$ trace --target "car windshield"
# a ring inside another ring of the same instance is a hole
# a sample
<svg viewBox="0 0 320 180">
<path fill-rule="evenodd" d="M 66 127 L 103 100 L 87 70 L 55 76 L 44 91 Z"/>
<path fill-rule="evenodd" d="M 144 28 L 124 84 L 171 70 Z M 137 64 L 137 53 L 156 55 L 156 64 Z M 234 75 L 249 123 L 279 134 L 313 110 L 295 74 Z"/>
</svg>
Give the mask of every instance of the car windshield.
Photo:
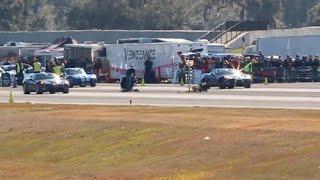
<svg viewBox="0 0 320 180">
<path fill-rule="evenodd" d="M 16 67 L 14 66 L 10 65 L 8 66 L 3 66 L 3 70 L 6 71 L 14 71 Z"/>
<path fill-rule="evenodd" d="M 67 75 L 74 75 L 85 74 L 84 70 L 82 69 L 66 69 L 65 72 Z"/>
<path fill-rule="evenodd" d="M 52 74 L 37 74 L 35 77 L 36 80 L 49 80 L 57 78 Z"/>
<path fill-rule="evenodd" d="M 218 75 L 230 75 L 235 74 L 235 73 L 233 69 L 218 69 L 214 72 Z"/>
</svg>

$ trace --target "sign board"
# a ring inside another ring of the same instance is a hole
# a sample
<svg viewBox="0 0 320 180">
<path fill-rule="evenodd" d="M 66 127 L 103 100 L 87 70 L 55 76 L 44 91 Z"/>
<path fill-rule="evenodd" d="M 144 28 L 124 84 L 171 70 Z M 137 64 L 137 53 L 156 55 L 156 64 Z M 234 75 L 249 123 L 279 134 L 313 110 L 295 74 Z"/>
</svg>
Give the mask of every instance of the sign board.
<svg viewBox="0 0 320 180">
<path fill-rule="evenodd" d="M 8 73 L 2 73 L 1 80 L 2 83 L 1 83 L 3 87 L 10 87 L 11 83 L 10 85 L 11 80 L 10 82 L 11 78 L 10 80 L 10 74 Z"/>
</svg>

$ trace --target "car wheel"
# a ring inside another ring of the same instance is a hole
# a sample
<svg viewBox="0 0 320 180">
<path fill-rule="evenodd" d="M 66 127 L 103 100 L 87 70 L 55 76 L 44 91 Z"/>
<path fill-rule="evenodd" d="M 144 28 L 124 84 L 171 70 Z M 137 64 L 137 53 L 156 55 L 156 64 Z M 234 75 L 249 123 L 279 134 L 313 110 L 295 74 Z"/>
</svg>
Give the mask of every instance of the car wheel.
<svg viewBox="0 0 320 180">
<path fill-rule="evenodd" d="M 210 88 L 210 87 L 203 85 L 200 84 L 199 88 L 200 92 L 207 92 Z"/>
<path fill-rule="evenodd" d="M 36 86 L 36 93 L 39 94 L 43 94 L 43 92 L 42 88 L 38 83 Z"/>
<path fill-rule="evenodd" d="M 55 94 L 56 93 L 55 89 L 51 89 L 50 92 L 50 94 Z"/>
<path fill-rule="evenodd" d="M 96 81 L 91 81 L 90 84 L 91 87 L 96 87 Z"/>
<path fill-rule="evenodd" d="M 226 86 L 221 84 L 220 86 L 219 84 L 219 88 L 222 89 L 226 89 Z"/>
<path fill-rule="evenodd" d="M 69 87 L 67 86 L 66 85 L 63 89 L 63 93 L 66 94 L 70 93 L 69 92 Z"/>
<path fill-rule="evenodd" d="M 218 87 L 221 89 L 225 89 L 226 87 L 226 83 L 223 77 L 222 77 L 218 79 Z"/>
<path fill-rule="evenodd" d="M 23 90 L 24 94 L 30 94 L 30 92 L 27 85 L 25 83 L 23 86 Z"/>
<path fill-rule="evenodd" d="M 234 89 L 236 87 L 233 85 L 229 85 L 228 88 L 230 89 Z"/>
<path fill-rule="evenodd" d="M 250 87 L 251 89 L 251 84 L 246 84 L 244 87 L 249 89 Z"/>
</svg>

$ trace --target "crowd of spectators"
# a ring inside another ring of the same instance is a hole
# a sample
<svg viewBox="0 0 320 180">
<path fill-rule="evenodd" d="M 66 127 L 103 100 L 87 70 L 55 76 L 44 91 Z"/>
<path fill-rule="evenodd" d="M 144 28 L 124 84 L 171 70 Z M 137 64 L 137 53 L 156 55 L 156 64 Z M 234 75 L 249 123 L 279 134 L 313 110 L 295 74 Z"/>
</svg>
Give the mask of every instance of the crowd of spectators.
<svg viewBox="0 0 320 180">
<path fill-rule="evenodd" d="M 296 73 L 303 72 L 308 72 L 314 82 L 319 80 L 320 66 L 320 59 L 319 55 L 301 56 L 297 55 L 294 57 L 289 56 L 285 57 L 277 56 L 264 56 L 261 52 L 257 55 L 247 55 L 241 56 L 229 55 L 218 57 L 203 57 L 198 53 L 190 56 L 186 57 L 180 54 L 181 62 L 179 65 L 180 72 L 183 72 L 188 65 L 186 62 L 186 59 L 192 59 L 194 63 L 193 64 L 192 69 L 201 70 L 203 74 L 210 72 L 214 69 L 219 68 L 232 68 L 240 70 L 247 74 L 251 74 L 254 79 L 259 79 L 270 78 L 271 80 L 275 80 L 290 81 Z M 302 73 L 301 75 L 307 76 L 308 75 Z M 183 73 L 181 76 L 184 77 Z"/>
</svg>

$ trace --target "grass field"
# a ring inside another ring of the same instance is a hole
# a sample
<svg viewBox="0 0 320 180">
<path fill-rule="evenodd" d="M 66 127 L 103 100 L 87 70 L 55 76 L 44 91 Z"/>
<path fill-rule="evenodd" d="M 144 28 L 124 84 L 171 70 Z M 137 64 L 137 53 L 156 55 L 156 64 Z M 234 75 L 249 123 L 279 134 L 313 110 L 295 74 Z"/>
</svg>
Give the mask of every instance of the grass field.
<svg viewBox="0 0 320 180">
<path fill-rule="evenodd" d="M 13 105 L 0 104 L 0 179 L 149 179 L 296 179 L 320 179 L 320 111 L 296 110 L 231 109 L 214 108 L 177 108 L 131 107 L 85 106 L 33 105 L 26 104 Z M 203 140 L 207 136 L 211 140 Z"/>
</svg>

